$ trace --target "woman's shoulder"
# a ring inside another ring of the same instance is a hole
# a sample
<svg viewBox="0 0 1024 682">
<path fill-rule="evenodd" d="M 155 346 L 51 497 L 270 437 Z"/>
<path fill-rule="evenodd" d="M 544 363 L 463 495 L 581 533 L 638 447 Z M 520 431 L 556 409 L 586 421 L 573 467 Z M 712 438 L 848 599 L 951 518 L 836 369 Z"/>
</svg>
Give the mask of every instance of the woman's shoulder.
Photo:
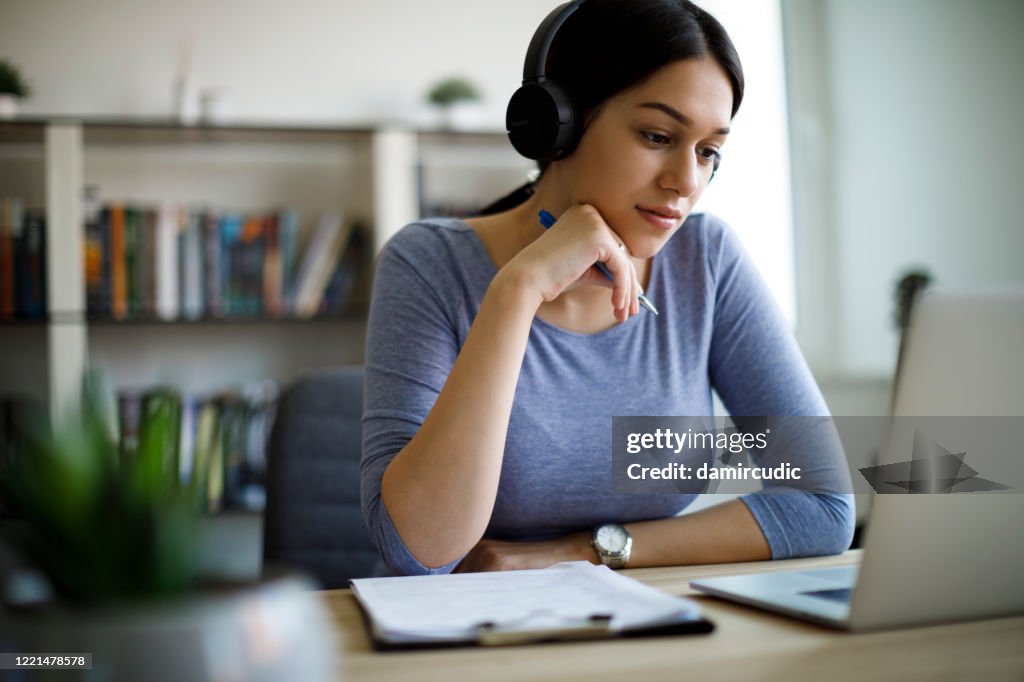
<svg viewBox="0 0 1024 682">
<path fill-rule="evenodd" d="M 377 276 L 385 281 L 412 277 L 424 289 L 429 289 L 445 300 L 454 297 L 460 292 L 473 294 L 479 290 L 485 290 L 493 274 L 489 269 L 490 261 L 472 227 L 462 220 L 454 218 L 425 218 L 404 226 L 387 241 L 377 258 Z"/>
<path fill-rule="evenodd" d="M 406 225 L 395 233 L 385 244 L 384 249 L 402 252 L 442 252 L 455 246 L 464 248 L 468 243 L 473 231 L 467 223 L 458 218 L 431 217 L 421 219 Z"/>
<path fill-rule="evenodd" d="M 672 239 L 678 236 L 683 236 L 683 241 L 700 242 L 711 244 L 716 244 L 725 238 L 729 238 L 732 233 L 731 227 L 721 218 L 713 214 L 704 212 L 694 212 L 688 215 L 681 228 Z"/>
<path fill-rule="evenodd" d="M 710 213 L 694 212 L 688 216 L 681 227 L 666 245 L 666 251 L 673 261 L 681 258 L 690 259 L 701 257 L 709 266 L 718 261 L 724 256 L 734 255 L 739 243 L 733 230 L 723 219 Z"/>
<path fill-rule="evenodd" d="M 471 227 L 459 218 L 422 218 L 403 227 L 390 238 L 383 247 L 379 258 L 386 260 L 397 259 L 417 270 L 441 268 L 448 269 L 454 264 L 466 265 L 480 259 L 480 250 L 479 241 Z"/>
</svg>

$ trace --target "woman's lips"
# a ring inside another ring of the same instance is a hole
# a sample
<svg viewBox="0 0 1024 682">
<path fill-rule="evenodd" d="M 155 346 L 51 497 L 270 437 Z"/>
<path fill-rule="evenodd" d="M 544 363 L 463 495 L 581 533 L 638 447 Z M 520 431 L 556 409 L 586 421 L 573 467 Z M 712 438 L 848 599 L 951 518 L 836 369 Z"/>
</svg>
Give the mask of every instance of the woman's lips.
<svg viewBox="0 0 1024 682">
<path fill-rule="evenodd" d="M 666 215 L 659 211 L 638 206 L 637 209 L 648 222 L 659 228 L 666 230 L 674 229 L 680 225 L 681 221 L 681 217 L 676 217 L 672 215 Z"/>
</svg>

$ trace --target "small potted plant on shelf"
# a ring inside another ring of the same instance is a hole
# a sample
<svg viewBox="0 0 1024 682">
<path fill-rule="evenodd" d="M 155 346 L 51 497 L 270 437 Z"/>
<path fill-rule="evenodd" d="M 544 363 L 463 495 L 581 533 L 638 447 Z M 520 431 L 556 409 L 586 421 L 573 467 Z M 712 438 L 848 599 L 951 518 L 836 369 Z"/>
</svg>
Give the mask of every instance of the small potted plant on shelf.
<svg viewBox="0 0 1024 682">
<path fill-rule="evenodd" d="M 254 680 L 326 679 L 334 674 L 334 637 L 327 612 L 305 580 L 290 573 L 249 580 L 227 580 L 203 564 L 203 475 L 181 484 L 176 459 L 180 412 L 173 399 L 155 399 L 145 402 L 137 440 L 130 453 L 116 443 L 100 405 L 107 404 L 89 387 L 80 411 L 53 430 L 42 420 L 27 431 L 18 448 L 0 460 L 3 508 L 14 513 L 0 528 L 0 628 L 7 651 L 90 654 L 93 674 L 104 679 L 189 680 L 239 679 Z"/>
<path fill-rule="evenodd" d="M 440 108 L 443 113 L 445 127 L 455 130 L 466 130 L 479 127 L 481 118 L 481 110 L 480 106 L 481 96 L 479 90 L 468 79 L 457 77 L 451 77 L 440 81 L 429 90 L 428 99 L 432 104 Z"/>
<path fill-rule="evenodd" d="M 27 97 L 31 94 L 31 89 L 16 66 L 8 60 L 0 59 L 0 119 L 12 119 L 16 116 L 18 108 L 18 100 Z"/>
</svg>

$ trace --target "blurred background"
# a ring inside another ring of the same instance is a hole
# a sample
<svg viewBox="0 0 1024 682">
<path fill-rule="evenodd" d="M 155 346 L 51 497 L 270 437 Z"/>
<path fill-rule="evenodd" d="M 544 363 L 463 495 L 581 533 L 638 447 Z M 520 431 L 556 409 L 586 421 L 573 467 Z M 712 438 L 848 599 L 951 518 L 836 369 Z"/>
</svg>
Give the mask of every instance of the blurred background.
<svg viewBox="0 0 1024 682">
<path fill-rule="evenodd" d="M 467 214 L 524 181 L 532 166 L 513 153 L 502 132 L 505 103 L 520 82 L 525 48 L 537 24 L 557 3 L 551 0 L 411 2 L 196 0 L 0 0 L 0 57 L 17 66 L 32 91 L 0 127 L 0 192 L 11 249 L 0 300 L 0 389 L 9 423 L 17 400 L 48 401 L 55 412 L 74 395 L 82 367 L 105 371 L 121 397 L 121 429 L 157 385 L 181 392 L 183 430 L 215 399 L 225 430 L 238 433 L 227 446 L 225 483 L 210 508 L 260 509 L 265 442 L 277 389 L 311 370 L 362 361 L 367 279 L 374 250 L 405 223 L 422 214 Z M 776 295 L 835 415 L 885 415 L 898 344 L 896 285 L 909 272 L 925 273 L 945 289 L 984 289 L 1024 285 L 1024 138 L 1021 134 L 1024 3 L 1008 0 L 704 0 L 735 38 L 749 84 L 718 174 L 698 208 L 720 214 L 736 229 Z M 477 95 L 471 107 L 438 106 L 427 99 L 433 87 L 452 77 L 468 82 Z M 183 453 L 179 469 L 187 477 L 192 457 Z"/>
</svg>

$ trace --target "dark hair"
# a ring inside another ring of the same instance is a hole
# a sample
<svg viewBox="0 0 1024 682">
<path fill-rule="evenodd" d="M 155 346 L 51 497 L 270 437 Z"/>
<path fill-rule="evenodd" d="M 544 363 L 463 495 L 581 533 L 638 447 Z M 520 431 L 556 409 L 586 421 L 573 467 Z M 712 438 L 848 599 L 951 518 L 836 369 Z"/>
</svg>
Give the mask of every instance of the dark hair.
<svg viewBox="0 0 1024 682">
<path fill-rule="evenodd" d="M 607 100 L 640 83 L 664 66 L 679 60 L 710 56 L 721 66 L 728 76 L 733 91 L 732 116 L 736 114 L 743 98 L 744 82 L 742 67 L 736 50 L 722 25 L 711 15 L 687 0 L 586 0 L 564 23 L 555 37 L 546 66 L 546 74 L 568 91 L 586 124 Z M 480 215 L 502 212 L 520 204 L 533 193 L 534 185 L 531 181 L 481 210 Z M 548 164 L 541 162 L 539 166 L 542 173 Z"/>
</svg>

